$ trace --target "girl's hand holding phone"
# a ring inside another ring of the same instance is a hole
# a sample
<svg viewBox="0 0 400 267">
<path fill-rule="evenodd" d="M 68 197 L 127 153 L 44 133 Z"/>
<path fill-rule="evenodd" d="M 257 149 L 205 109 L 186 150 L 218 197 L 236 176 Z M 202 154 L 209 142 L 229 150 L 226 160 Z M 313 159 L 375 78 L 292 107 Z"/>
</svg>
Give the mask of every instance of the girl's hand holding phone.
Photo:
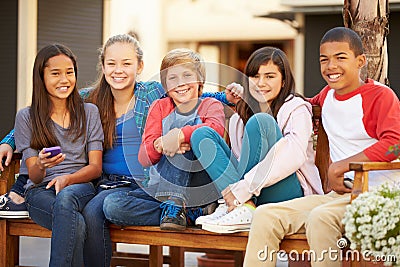
<svg viewBox="0 0 400 267">
<path fill-rule="evenodd" d="M 62 162 L 65 158 L 65 154 L 62 154 L 60 149 L 60 153 L 59 153 L 52 157 L 50 157 L 52 154 L 52 152 L 45 149 L 44 147 L 39 153 L 37 160 L 37 164 L 41 170 L 48 168 L 54 167 L 56 165 Z"/>
</svg>

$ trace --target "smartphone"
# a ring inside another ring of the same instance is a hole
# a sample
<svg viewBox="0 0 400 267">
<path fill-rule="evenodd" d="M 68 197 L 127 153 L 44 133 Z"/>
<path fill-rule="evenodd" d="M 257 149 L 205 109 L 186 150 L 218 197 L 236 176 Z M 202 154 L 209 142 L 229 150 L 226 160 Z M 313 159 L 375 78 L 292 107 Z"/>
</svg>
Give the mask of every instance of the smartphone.
<svg viewBox="0 0 400 267">
<path fill-rule="evenodd" d="M 111 189 L 119 187 L 129 186 L 132 183 L 129 181 L 110 181 L 105 184 L 101 184 L 100 187 L 104 189 Z"/>
<path fill-rule="evenodd" d="M 46 158 L 50 158 L 55 156 L 61 153 L 61 149 L 60 146 L 54 146 L 56 147 L 44 148 L 44 152 L 46 153 L 50 153 L 48 152 L 52 153 Z"/>
</svg>

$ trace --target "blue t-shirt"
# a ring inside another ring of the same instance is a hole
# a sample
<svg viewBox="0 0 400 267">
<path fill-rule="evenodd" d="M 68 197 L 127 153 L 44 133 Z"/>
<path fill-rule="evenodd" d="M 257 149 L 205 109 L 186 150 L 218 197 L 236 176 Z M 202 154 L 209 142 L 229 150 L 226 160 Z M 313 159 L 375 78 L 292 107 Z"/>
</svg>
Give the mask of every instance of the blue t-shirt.
<svg viewBox="0 0 400 267">
<path fill-rule="evenodd" d="M 138 153 L 141 141 L 141 137 L 135 120 L 133 114 L 133 110 L 129 111 L 116 120 L 116 138 L 113 144 L 113 148 L 104 151 L 103 160 L 103 169 L 104 173 L 109 174 L 131 176 L 140 179 L 144 179 L 144 172 L 142 167 L 138 160 Z"/>
</svg>

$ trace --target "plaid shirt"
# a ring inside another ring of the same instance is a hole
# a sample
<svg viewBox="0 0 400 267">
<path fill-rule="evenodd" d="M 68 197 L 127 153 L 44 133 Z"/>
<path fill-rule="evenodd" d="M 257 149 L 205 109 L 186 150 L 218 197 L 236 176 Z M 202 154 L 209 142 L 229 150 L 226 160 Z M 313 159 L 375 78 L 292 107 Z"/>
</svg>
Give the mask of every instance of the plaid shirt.
<svg viewBox="0 0 400 267">
<path fill-rule="evenodd" d="M 5 144 L 3 143 L 10 145 L 14 151 L 16 149 L 15 144 L 14 133 L 14 129 L 12 130 L 6 135 L 7 136 L 2 139 L 4 140 L 1 140 L 0 144 Z"/>
<path fill-rule="evenodd" d="M 137 126 L 141 135 L 143 134 L 145 124 L 149 108 L 152 102 L 164 95 L 165 93 L 160 83 L 154 81 L 150 82 L 137 82 L 135 85 L 135 93 L 136 101 L 134 111 L 134 115 Z M 0 142 L 0 144 L 6 143 L 11 146 L 14 151 L 15 149 L 14 129 Z M 79 91 L 81 98 L 83 99 L 87 99 L 93 89 L 94 88 L 85 88 Z"/>
<path fill-rule="evenodd" d="M 143 134 L 145 124 L 149 108 L 153 101 L 158 99 L 165 94 L 164 90 L 159 82 L 153 81 L 149 82 L 136 82 L 135 87 L 134 93 L 136 98 L 135 100 L 134 115 L 137 126 L 141 135 Z M 93 88 L 84 88 L 79 91 L 80 95 L 84 99 L 88 98 Z"/>
<path fill-rule="evenodd" d="M 135 102 L 134 115 L 137 126 L 141 135 L 143 134 L 144 129 L 150 105 L 156 100 L 162 96 L 166 94 L 160 83 L 152 81 L 154 82 L 140 82 L 136 83 L 135 88 L 135 98 L 136 96 Z"/>
</svg>

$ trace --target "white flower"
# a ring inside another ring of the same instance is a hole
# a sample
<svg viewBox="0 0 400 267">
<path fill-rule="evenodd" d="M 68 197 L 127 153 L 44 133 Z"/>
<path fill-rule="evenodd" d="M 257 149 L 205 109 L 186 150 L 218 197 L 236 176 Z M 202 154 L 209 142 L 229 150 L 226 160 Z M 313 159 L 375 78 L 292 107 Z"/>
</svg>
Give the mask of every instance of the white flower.
<svg viewBox="0 0 400 267">
<path fill-rule="evenodd" d="M 362 252 L 369 251 L 376 257 L 390 259 L 395 258 L 395 262 L 386 261 L 384 266 L 389 266 L 393 265 L 400 266 L 400 184 L 383 184 L 375 190 L 368 192 L 362 194 L 354 200 L 351 204 L 347 206 L 343 221 L 346 236 L 351 242 L 350 249 L 358 249 Z"/>
</svg>

